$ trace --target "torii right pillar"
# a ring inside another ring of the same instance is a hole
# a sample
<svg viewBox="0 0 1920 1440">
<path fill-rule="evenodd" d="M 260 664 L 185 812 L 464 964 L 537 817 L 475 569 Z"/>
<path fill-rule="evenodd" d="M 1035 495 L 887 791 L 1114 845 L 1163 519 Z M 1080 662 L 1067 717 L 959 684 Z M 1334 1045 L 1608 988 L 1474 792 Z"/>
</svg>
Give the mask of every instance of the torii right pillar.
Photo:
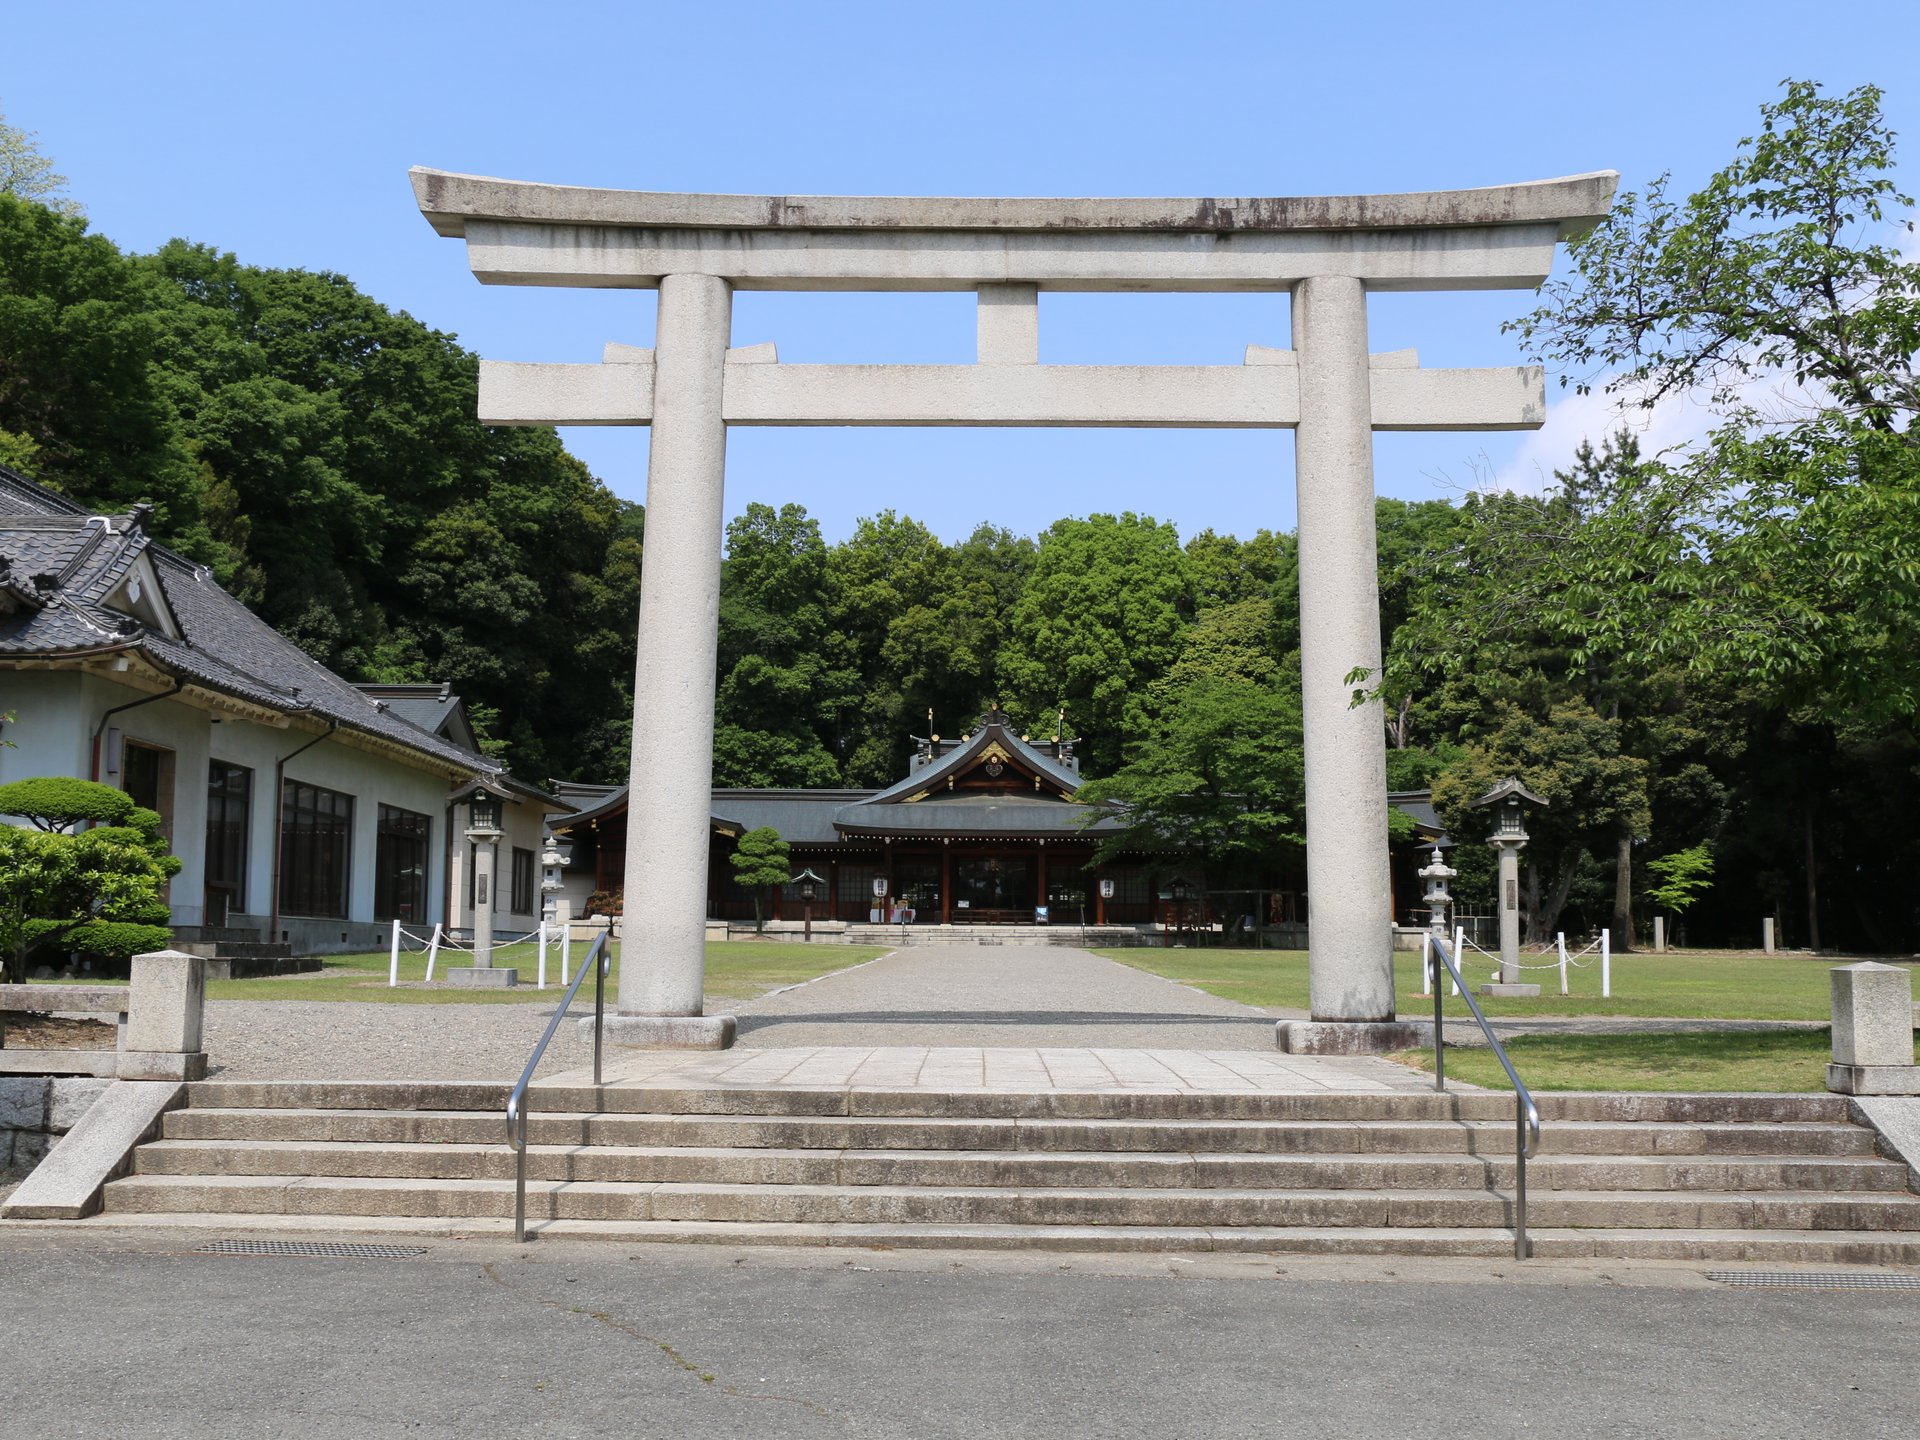
<svg viewBox="0 0 1920 1440">
<path fill-rule="evenodd" d="M 1382 663 L 1372 451 L 1373 411 L 1364 283 L 1355 277 L 1331 276 L 1305 279 L 1294 289 L 1291 315 L 1300 389 L 1296 457 L 1309 917 L 1311 1021 L 1280 1021 L 1276 1032 L 1280 1049 L 1302 1054 L 1360 1054 L 1418 1046 L 1420 1027 L 1397 1023 L 1392 956 L 1393 924 L 1386 813 L 1384 714 L 1379 698 L 1354 701 L 1377 685 Z M 1355 823 L 1356 817 L 1377 815 L 1378 824 Z"/>
</svg>

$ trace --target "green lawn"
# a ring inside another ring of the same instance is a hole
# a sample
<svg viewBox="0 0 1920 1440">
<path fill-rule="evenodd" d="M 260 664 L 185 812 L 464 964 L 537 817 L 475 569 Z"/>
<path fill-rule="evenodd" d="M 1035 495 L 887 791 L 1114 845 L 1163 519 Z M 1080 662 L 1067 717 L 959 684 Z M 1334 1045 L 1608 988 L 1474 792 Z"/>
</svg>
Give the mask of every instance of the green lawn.
<svg viewBox="0 0 1920 1440">
<path fill-rule="evenodd" d="M 218 1000 L 346 1000 L 398 1003 L 526 1004 L 556 998 L 560 975 L 558 946 L 548 947 L 548 990 L 537 990 L 538 946 L 530 943 L 495 948 L 494 965 L 519 967 L 521 986 L 505 991 L 458 989 L 441 982 L 447 965 L 471 963 L 464 953 L 442 950 L 431 987 L 424 982 L 426 953 L 401 954 L 398 988 L 388 987 L 389 955 L 385 952 L 327 956 L 319 972 L 256 979 L 209 982 L 208 998 Z M 706 996 L 710 1002 L 747 999 L 885 954 L 882 948 L 834 944 L 731 941 L 706 944 Z M 614 963 L 607 984 L 609 999 L 617 990 L 621 946 L 613 946 Z M 576 964 L 585 958 L 587 946 L 574 945 L 571 956 Z M 592 978 L 582 985 L 581 999 L 591 1002 Z"/>
<path fill-rule="evenodd" d="M 1825 1066 L 1830 1057 L 1830 1035 L 1826 1030 L 1785 1032 L 1519 1037 L 1507 1043 L 1508 1054 L 1529 1090 L 1725 1092 L 1824 1092 Z M 1498 1089 L 1510 1089 L 1503 1070 L 1489 1048 L 1448 1048 L 1446 1060 L 1447 1078 Z M 1404 1052 L 1392 1058 L 1430 1074 L 1433 1066 L 1432 1050 Z"/>
<path fill-rule="evenodd" d="M 1559 996 L 1557 971 L 1531 972 L 1544 988 L 1540 999 L 1481 999 L 1489 1016 L 1616 1016 L 1826 1020 L 1829 1016 L 1829 969 L 1841 962 L 1834 958 L 1713 952 L 1615 955 L 1612 966 L 1612 997 L 1601 999 L 1598 967 L 1570 970 L 1570 996 Z M 1231 999 L 1258 1006 L 1303 1009 L 1308 1007 L 1308 965 L 1305 951 L 1137 947 L 1097 951 L 1105 957 Z M 1431 1013 L 1431 999 L 1420 995 L 1418 954 L 1395 952 L 1396 987 L 1401 1013 Z M 1475 985 L 1489 978 L 1494 964 L 1476 955 L 1474 966 L 1462 968 Z M 1469 1015 L 1463 1000 L 1448 997 L 1447 1015 Z"/>
</svg>

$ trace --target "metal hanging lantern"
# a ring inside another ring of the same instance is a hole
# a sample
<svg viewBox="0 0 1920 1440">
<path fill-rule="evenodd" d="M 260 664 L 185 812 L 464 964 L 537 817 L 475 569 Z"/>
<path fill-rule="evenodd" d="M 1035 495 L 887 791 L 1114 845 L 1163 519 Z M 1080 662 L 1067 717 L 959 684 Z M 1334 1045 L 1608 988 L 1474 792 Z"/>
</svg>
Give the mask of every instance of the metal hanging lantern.
<svg viewBox="0 0 1920 1440">
<path fill-rule="evenodd" d="M 469 831 L 499 832 L 501 828 L 502 804 L 499 797 L 483 791 L 475 793 L 469 802 Z"/>
<path fill-rule="evenodd" d="M 821 886 L 825 884 L 824 879 L 809 868 L 790 878 L 789 883 L 798 887 L 802 901 L 810 903 L 817 898 Z"/>
</svg>

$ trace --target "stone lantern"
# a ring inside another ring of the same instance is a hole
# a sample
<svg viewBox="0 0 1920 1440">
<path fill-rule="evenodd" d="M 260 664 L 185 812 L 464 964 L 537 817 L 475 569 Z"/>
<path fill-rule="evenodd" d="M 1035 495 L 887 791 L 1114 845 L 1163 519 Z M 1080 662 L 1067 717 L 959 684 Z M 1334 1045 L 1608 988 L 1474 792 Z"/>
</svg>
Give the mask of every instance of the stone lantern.
<svg viewBox="0 0 1920 1440">
<path fill-rule="evenodd" d="M 1424 896 L 1429 912 L 1429 925 L 1432 932 L 1444 938 L 1447 933 L 1447 919 L 1452 901 L 1449 886 L 1450 880 L 1457 878 L 1458 872 L 1446 864 L 1441 844 L 1436 841 L 1430 847 L 1429 862 L 1417 873 L 1424 886 Z"/>
<path fill-rule="evenodd" d="M 542 917 L 544 923 L 550 926 L 564 927 L 570 922 L 569 904 L 564 895 L 564 869 L 571 859 L 572 842 L 548 831 L 545 835 L 541 859 L 542 869 L 541 889 L 543 894 Z"/>
<path fill-rule="evenodd" d="M 492 962 L 494 895 L 498 843 L 503 836 L 502 817 L 505 792 L 482 777 L 454 797 L 456 802 L 464 799 L 469 813 L 465 836 L 473 847 L 473 964 L 469 967 L 450 967 L 447 972 L 449 982 L 458 986 L 510 987 L 517 985 L 517 970 L 509 967 L 495 968 Z"/>
<path fill-rule="evenodd" d="M 1523 805 L 1546 806 L 1548 802 L 1526 788 L 1516 777 L 1509 776 L 1472 804 L 1477 807 L 1489 807 L 1495 810 L 1495 826 L 1487 842 L 1498 851 L 1498 899 L 1501 975 L 1498 983 L 1479 987 L 1481 994 L 1529 997 L 1540 995 L 1540 985 L 1522 983 L 1519 959 L 1520 908 L 1518 874 L 1519 853 L 1530 840 L 1524 825 Z"/>
</svg>

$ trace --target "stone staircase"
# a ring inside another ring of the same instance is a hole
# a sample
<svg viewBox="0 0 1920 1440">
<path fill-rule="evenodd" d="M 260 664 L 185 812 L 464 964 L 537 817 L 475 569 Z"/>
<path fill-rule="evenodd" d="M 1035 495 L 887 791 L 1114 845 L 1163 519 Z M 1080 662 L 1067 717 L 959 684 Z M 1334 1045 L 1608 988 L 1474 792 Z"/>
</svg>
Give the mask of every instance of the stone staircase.
<svg viewBox="0 0 1920 1440">
<path fill-rule="evenodd" d="M 619 1239 L 893 1247 L 1511 1255 L 1512 1100 L 1499 1094 L 1239 1094 L 947 1092 L 725 1087 L 678 1089 L 547 1084 L 535 1088 L 528 1159 L 530 1228 L 545 1234 Z M 1836 1096 L 1544 1095 L 1544 1149 L 1529 1167 L 1531 1225 L 1537 1255 L 1920 1264 L 1920 1200 Z M 104 1222 L 298 1230 L 335 1229 L 500 1236 L 511 1232 L 514 1154 L 503 1142 L 504 1087 L 464 1084 L 213 1082 L 190 1085 L 187 1106 L 166 1115 L 161 1137 L 138 1148 L 131 1175 L 106 1186 Z"/>
<path fill-rule="evenodd" d="M 319 970 L 323 964 L 318 956 L 296 956 L 290 943 L 263 939 L 260 931 L 237 927 L 183 926 L 174 928 L 174 949 L 206 958 L 206 978 L 210 980 L 242 979 Z"/>
</svg>

